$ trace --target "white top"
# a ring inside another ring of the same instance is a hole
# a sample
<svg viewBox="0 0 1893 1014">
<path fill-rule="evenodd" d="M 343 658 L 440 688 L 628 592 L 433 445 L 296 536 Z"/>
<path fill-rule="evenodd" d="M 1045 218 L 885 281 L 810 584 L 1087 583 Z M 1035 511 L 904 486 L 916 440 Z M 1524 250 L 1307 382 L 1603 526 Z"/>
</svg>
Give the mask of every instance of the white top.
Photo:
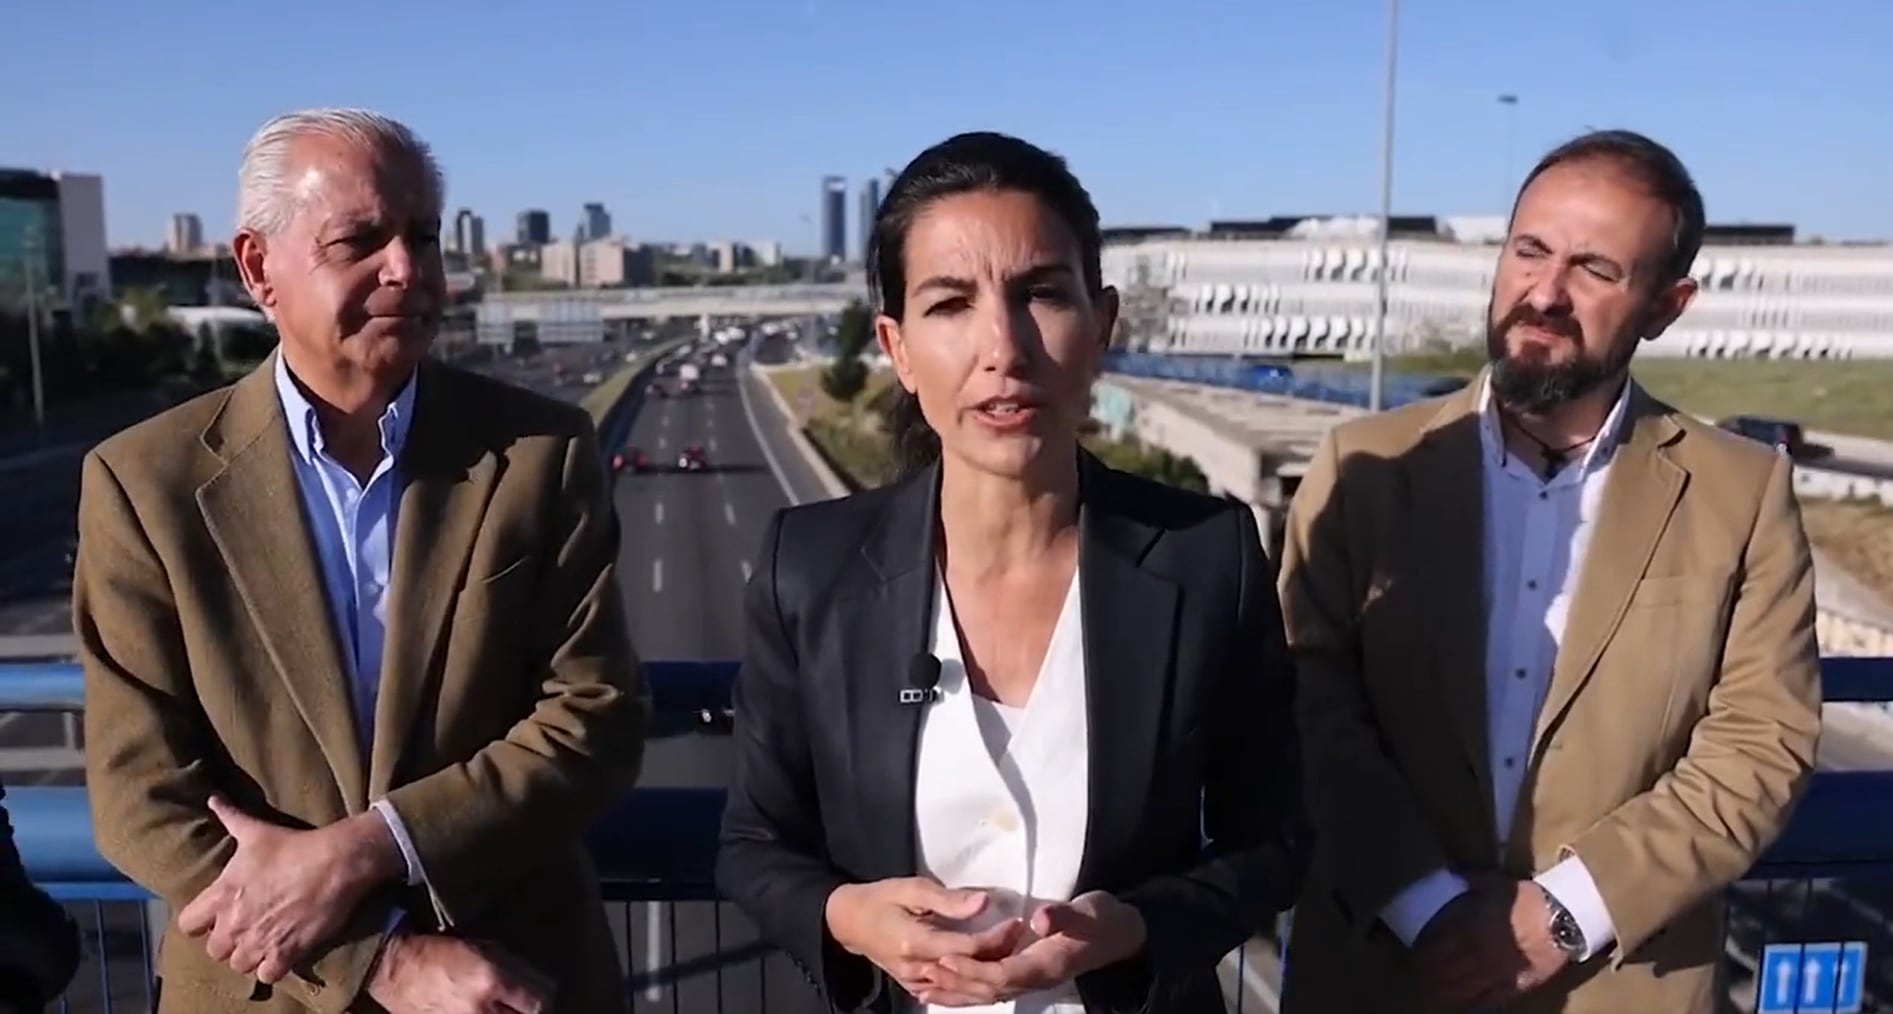
<svg viewBox="0 0 1893 1014">
<path fill-rule="evenodd" d="M 990 891 L 987 909 L 962 927 L 976 931 L 1010 917 L 1026 917 L 1041 904 L 1072 899 L 1087 833 L 1089 788 L 1087 705 L 1080 582 L 1075 570 L 1029 700 L 1023 708 L 1005 706 L 974 695 L 968 681 L 955 620 L 944 582 L 936 571 L 932 652 L 940 661 L 939 699 L 924 711 L 919 740 L 915 798 L 916 851 L 920 873 L 951 887 Z M 1069 985 L 998 1004 L 950 1009 L 960 1014 L 1084 1014 L 1075 986 Z M 924 1004 L 927 1014 L 945 1014 L 949 1009 Z"/>
<path fill-rule="evenodd" d="M 1614 454 L 1624 436 L 1630 388 L 1628 382 L 1587 453 L 1546 480 L 1507 451 L 1488 385 L 1482 381 L 1479 396 L 1483 483 L 1486 721 L 1495 818 L 1501 840 L 1510 830 L 1527 764 L 1526 756 L 1544 702 L 1578 580 L 1593 537 Z M 1581 859 L 1572 853 L 1534 879 L 1570 911 L 1584 934 L 1588 958 L 1615 941 L 1614 925 L 1594 881 Z M 1390 926 L 1409 943 L 1438 910 L 1465 888 L 1464 881 L 1447 871 L 1439 871 L 1407 888 L 1383 913 Z"/>
</svg>

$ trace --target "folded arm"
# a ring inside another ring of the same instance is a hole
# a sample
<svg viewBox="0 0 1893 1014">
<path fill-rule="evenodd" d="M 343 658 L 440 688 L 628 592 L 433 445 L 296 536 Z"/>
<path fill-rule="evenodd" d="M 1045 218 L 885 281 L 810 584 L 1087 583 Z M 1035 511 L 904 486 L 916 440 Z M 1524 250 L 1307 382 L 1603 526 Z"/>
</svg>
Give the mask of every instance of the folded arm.
<svg viewBox="0 0 1893 1014">
<path fill-rule="evenodd" d="M 179 912 L 214 882 L 235 853 L 237 844 L 208 809 L 209 796 L 224 789 L 214 778 L 214 760 L 221 752 L 195 693 L 169 579 L 124 487 L 104 460 L 91 453 L 82 465 L 78 551 L 73 584 L 74 625 L 85 678 L 86 777 L 96 844 L 107 861 Z M 280 985 L 308 1007 L 324 1014 L 338 1014 L 358 997 L 378 949 L 390 910 L 385 898 L 362 904 L 337 938 Z"/>
<path fill-rule="evenodd" d="M 516 878 L 580 839 L 587 827 L 632 787 L 641 763 L 648 707 L 636 657 L 629 642 L 616 568 L 620 534 L 595 435 L 589 424 L 567 446 L 555 516 L 547 524 L 565 535 L 549 562 L 533 616 L 522 618 L 540 671 L 520 676 L 541 678 L 538 703 L 501 738 L 465 760 L 391 791 L 385 801 L 396 815 L 397 835 L 405 834 L 442 925 L 452 926 L 474 917 L 495 897 L 515 889 Z"/>
<path fill-rule="evenodd" d="M 1298 709 L 1311 815 L 1319 848 L 1329 859 L 1340 909 L 1362 933 L 1382 920 L 1408 941 L 1465 885 L 1450 872 L 1444 849 L 1422 813 L 1407 781 L 1385 752 L 1363 679 L 1358 620 L 1362 599 L 1356 588 L 1338 446 L 1329 434 L 1312 459 L 1289 511 L 1280 580 L 1281 604 L 1288 646 L 1298 674 Z"/>
<path fill-rule="evenodd" d="M 736 763 L 721 830 L 716 882 L 723 896 L 740 906 L 760 927 L 763 937 L 783 947 L 839 1010 L 857 1010 L 882 989 L 882 973 L 866 959 L 844 951 L 828 932 L 825 911 L 829 895 L 849 881 L 826 859 L 823 828 L 795 655 L 781 614 L 775 585 L 782 517 L 778 514 L 767 527 L 761 561 L 745 591 L 745 651 L 733 698 Z"/>
<path fill-rule="evenodd" d="M 1675 918 L 1743 875 L 1783 828 L 1812 771 L 1820 726 L 1820 689 L 1812 559 L 1791 485 L 1792 464 L 1782 457 L 1771 474 L 1746 547 L 1718 679 L 1683 758 L 1648 791 L 1633 797 L 1570 843 L 1569 850 L 1592 875 L 1616 932 L 1619 961 Z"/>
</svg>

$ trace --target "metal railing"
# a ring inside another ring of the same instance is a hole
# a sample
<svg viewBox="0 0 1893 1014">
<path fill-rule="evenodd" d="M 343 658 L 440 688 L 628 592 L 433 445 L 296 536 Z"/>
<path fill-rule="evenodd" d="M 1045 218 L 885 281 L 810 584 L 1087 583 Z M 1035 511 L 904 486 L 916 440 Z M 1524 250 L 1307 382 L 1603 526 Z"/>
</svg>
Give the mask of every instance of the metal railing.
<svg viewBox="0 0 1893 1014">
<path fill-rule="evenodd" d="M 764 1010 L 804 989 L 800 976 L 765 945 L 741 914 L 717 901 L 713 873 L 723 794 L 720 789 L 643 788 L 591 829 L 589 840 L 614 915 L 639 1010 L 703 1011 Z M 1893 1000 L 1893 819 L 1893 771 L 1824 771 L 1819 773 L 1783 835 L 1732 893 L 1728 948 L 1738 992 L 1755 997 L 1757 968 L 1771 948 L 1824 942 L 1865 943 L 1864 1008 Z M 83 787 L 9 787 L 8 805 L 28 874 L 53 896 L 73 907 L 89 939 L 90 960 L 60 1009 L 78 1011 L 140 1009 L 128 999 L 148 995 L 153 922 L 143 911 L 150 898 L 97 853 Z M 735 663 L 652 662 L 644 667 L 654 706 L 653 740 L 718 728 L 729 706 Z M 0 712 L 70 712 L 84 705 L 79 668 L 61 663 L 0 666 Z M 1831 657 L 1823 662 L 1824 697 L 1831 703 L 1893 701 L 1893 659 Z M 1230 965 L 1241 998 L 1246 951 Z"/>
</svg>

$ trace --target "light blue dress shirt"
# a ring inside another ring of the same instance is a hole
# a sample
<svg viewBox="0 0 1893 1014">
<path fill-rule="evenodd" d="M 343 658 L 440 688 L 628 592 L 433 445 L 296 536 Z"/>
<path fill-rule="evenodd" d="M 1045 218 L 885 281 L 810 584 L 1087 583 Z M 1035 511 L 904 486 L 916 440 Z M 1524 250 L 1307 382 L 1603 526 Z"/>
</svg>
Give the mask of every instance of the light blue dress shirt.
<svg viewBox="0 0 1893 1014">
<path fill-rule="evenodd" d="M 292 441 L 294 471 L 316 553 L 349 685 L 358 748 L 365 759 L 371 752 L 390 601 L 392 553 L 402 481 L 398 460 L 413 419 L 416 381 L 411 380 L 379 418 L 382 457 L 365 484 L 329 454 L 314 406 L 297 386 L 279 350 L 275 357 L 274 376 Z M 404 858 L 408 885 L 426 883 L 420 860 L 399 814 L 382 798 L 370 805 L 386 822 Z"/>
</svg>

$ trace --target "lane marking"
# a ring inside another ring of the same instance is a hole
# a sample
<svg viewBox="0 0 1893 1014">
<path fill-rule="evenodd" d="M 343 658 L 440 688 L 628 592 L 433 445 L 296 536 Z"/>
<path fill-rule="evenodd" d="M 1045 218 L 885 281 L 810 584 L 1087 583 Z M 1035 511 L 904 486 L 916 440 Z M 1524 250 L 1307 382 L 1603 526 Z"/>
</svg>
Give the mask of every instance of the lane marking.
<svg viewBox="0 0 1893 1014">
<path fill-rule="evenodd" d="M 735 526 L 736 519 L 732 505 L 726 502 L 724 506 L 724 513 L 727 523 L 731 526 Z"/>
<path fill-rule="evenodd" d="M 749 561 L 745 560 L 741 562 L 741 570 L 744 581 L 748 581 L 752 574 L 752 566 Z"/>
<path fill-rule="evenodd" d="M 753 407 L 748 385 L 749 381 L 753 380 L 758 383 L 772 383 L 767 378 L 759 375 L 751 369 L 751 353 L 746 351 L 741 362 L 742 366 L 736 384 L 741 402 L 753 436 L 763 453 L 770 470 L 788 503 L 794 505 L 802 502 L 788 481 L 781 464 L 767 440 Z M 795 426 L 794 419 L 789 419 L 786 425 Z"/>
<path fill-rule="evenodd" d="M 654 593 L 661 593 L 663 582 L 663 571 L 661 558 L 653 559 L 653 573 L 652 580 Z"/>
<path fill-rule="evenodd" d="M 667 445 L 667 437 L 660 435 L 657 444 L 658 450 L 664 450 Z"/>
<path fill-rule="evenodd" d="M 664 963 L 661 931 L 663 902 L 646 903 L 646 933 L 647 937 L 646 958 L 646 974 L 647 984 L 643 994 L 646 1000 L 653 1003 L 661 1001 L 663 997 L 663 988 L 656 975 Z"/>
<path fill-rule="evenodd" d="M 661 525 L 664 520 L 664 505 L 662 500 L 655 502 L 655 523 Z"/>
<path fill-rule="evenodd" d="M 712 435 L 708 440 L 708 447 L 710 451 L 715 452 L 718 450 L 718 440 Z"/>
</svg>

